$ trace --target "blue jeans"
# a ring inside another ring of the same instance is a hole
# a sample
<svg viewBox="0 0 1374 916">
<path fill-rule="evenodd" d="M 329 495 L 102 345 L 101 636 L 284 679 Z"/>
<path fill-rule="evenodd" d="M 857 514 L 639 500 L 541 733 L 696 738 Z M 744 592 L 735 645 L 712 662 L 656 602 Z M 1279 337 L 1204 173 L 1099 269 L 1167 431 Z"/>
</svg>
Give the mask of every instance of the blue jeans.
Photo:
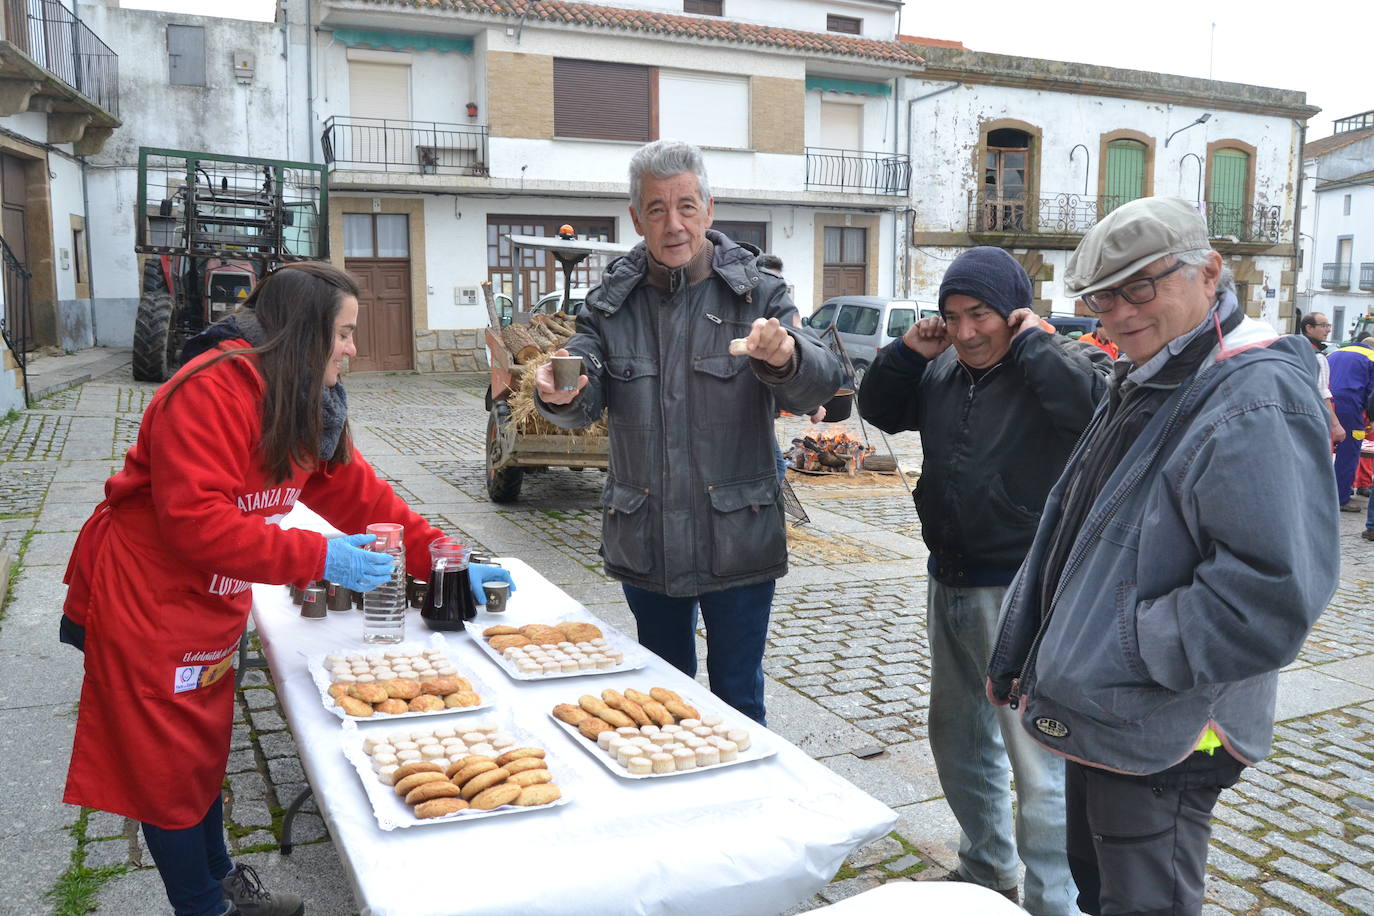
<svg viewBox="0 0 1374 916">
<path fill-rule="evenodd" d="M 232 868 L 225 841 L 222 797 L 218 794 L 201 823 L 189 828 L 172 830 L 142 823 L 144 837 L 162 879 L 175 916 L 209 916 L 225 912 L 224 891 L 220 881 Z"/>
<path fill-rule="evenodd" d="M 766 725 L 763 670 L 762 665 L 775 582 L 769 582 L 732 588 L 691 597 L 671 597 L 623 583 L 624 594 L 637 624 L 638 642 L 689 676 L 694 678 L 697 670 L 695 635 L 698 605 L 706 626 L 708 676 L 711 691 L 725 703 L 762 725 Z"/>
<path fill-rule="evenodd" d="M 932 668 L 928 729 L 931 749 L 946 799 L 961 828 L 959 872 L 966 880 L 1001 891 L 1017 885 L 1017 854 L 1026 867 L 1023 907 L 1036 916 L 1077 916 L 1076 890 L 1067 861 L 1063 761 L 1037 745 L 1021 727 L 1016 711 L 994 706 L 986 699 L 985 682 L 1005 587 L 952 588 L 930 579 L 927 622 Z M 1012 827 L 1012 801 L 1008 775 L 1008 757 L 1017 788 L 1014 843 Z"/>
<path fill-rule="evenodd" d="M 775 462 L 778 480 L 781 483 L 785 478 L 788 465 L 787 461 L 783 454 L 779 444 L 774 440 L 775 450 Z"/>
</svg>

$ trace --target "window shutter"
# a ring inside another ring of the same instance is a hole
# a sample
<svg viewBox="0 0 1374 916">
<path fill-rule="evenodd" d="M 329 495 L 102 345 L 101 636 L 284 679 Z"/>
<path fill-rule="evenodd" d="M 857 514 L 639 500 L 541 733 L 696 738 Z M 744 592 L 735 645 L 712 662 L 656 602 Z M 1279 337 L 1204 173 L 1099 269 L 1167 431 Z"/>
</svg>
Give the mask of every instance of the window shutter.
<svg viewBox="0 0 1374 916">
<path fill-rule="evenodd" d="M 1210 231 L 1213 236 L 1227 235 L 1241 237 L 1244 224 L 1245 192 L 1248 175 L 1249 157 L 1247 153 L 1234 149 L 1220 149 L 1213 154 L 1211 186 L 1208 204 L 1208 218 Z"/>
<path fill-rule="evenodd" d="M 559 136 L 644 142 L 654 139 L 653 108 L 654 71 L 647 67 L 594 61 L 555 59 L 555 134 Z"/>
<path fill-rule="evenodd" d="M 1107 149 L 1107 168 L 1102 211 L 1104 215 L 1126 203 L 1144 196 L 1144 189 L 1146 158 L 1146 146 L 1135 140 L 1117 140 L 1109 143 Z"/>
</svg>

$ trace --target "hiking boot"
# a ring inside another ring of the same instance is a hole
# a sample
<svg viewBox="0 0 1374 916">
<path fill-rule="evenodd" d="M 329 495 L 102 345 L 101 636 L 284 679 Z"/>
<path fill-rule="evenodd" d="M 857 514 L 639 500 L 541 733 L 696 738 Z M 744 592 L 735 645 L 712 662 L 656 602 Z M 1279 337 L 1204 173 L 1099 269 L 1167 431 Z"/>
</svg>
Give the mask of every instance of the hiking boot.
<svg viewBox="0 0 1374 916">
<path fill-rule="evenodd" d="M 1008 889 L 1001 889 L 991 888 L 993 890 L 1012 902 L 1019 905 L 1019 894 L 1017 886 L 1014 886 Z M 956 870 L 948 873 L 943 880 L 948 882 L 971 883 L 976 883 L 966 878 Z"/>
<path fill-rule="evenodd" d="M 1366 529 L 1361 532 L 1361 537 L 1366 540 L 1370 541 L 1374 541 L 1374 531 L 1368 530 L 1370 529 Z"/>
<path fill-rule="evenodd" d="M 264 888 L 255 870 L 250 865 L 238 864 L 221 881 L 224 891 L 225 899 L 231 902 L 234 908 L 230 913 L 238 913 L 244 916 L 303 916 L 305 910 L 301 896 L 282 892 L 272 893 Z"/>
<path fill-rule="evenodd" d="M 1367 497 L 1371 496 L 1371 491 L 1370 487 L 1357 487 L 1355 490 L 1356 495 Z"/>
<path fill-rule="evenodd" d="M 1348 512 L 1355 513 L 1367 511 L 1367 506 L 1358 503 L 1352 499 L 1353 500 L 1339 506 L 1341 512 Z"/>
</svg>

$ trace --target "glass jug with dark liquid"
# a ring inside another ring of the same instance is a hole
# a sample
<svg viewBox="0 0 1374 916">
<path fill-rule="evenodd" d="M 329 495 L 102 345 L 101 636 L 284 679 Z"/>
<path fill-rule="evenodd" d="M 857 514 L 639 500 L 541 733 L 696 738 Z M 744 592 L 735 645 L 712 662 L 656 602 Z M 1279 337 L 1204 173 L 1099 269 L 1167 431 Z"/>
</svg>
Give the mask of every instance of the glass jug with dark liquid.
<svg viewBox="0 0 1374 916">
<path fill-rule="evenodd" d="M 470 587 L 468 572 L 470 550 L 463 544 L 450 537 L 443 537 L 430 542 L 431 570 L 428 592 L 421 610 L 421 617 L 431 630 L 442 631 L 462 630 L 464 621 L 475 619 L 477 612 L 477 606 Z"/>
</svg>

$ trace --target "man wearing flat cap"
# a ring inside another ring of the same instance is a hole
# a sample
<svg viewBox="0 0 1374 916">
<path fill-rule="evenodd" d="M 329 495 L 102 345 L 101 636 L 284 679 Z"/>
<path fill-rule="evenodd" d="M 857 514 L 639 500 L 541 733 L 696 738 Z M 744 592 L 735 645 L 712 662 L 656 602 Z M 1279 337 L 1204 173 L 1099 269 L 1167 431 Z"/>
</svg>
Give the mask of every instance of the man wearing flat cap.
<svg viewBox="0 0 1374 916">
<path fill-rule="evenodd" d="M 913 496 L 928 549 L 927 627 L 932 667 L 928 733 L 942 788 L 962 831 L 958 868 L 950 877 L 993 888 L 1017 900 L 1017 853 L 1025 865 L 1025 908 L 1037 916 L 1078 915 L 1064 847 L 1063 765 L 1018 728 L 1014 715 L 986 703 L 984 677 L 1005 589 L 1029 548 L 1045 498 L 1106 387 L 1107 354 L 1045 330 L 1031 308 L 1031 284 L 1025 271 L 1009 253 L 995 247 L 976 247 L 956 258 L 943 277 L 939 293 L 940 316 L 923 319 L 878 354 L 858 393 L 861 416 L 888 432 L 920 430 L 923 453 L 922 475 Z M 1007 758 L 1015 775 L 1017 802 L 1014 834 Z"/>
<path fill-rule="evenodd" d="M 1095 312 L 1121 351 L 1107 395 L 1046 503 L 1030 553 L 1011 586 L 989 670 L 989 698 L 1014 710 L 1028 735 L 1066 760 L 1067 850 L 1083 911 L 1090 914 L 1197 914 L 1201 908 L 1211 813 L 1219 793 L 1270 751 L 1278 670 L 1290 663 L 1335 589 L 1338 570 L 1337 506 L 1327 410 L 1318 395 L 1313 348 L 1297 336 L 1277 337 L 1267 324 L 1244 316 L 1220 256 L 1209 247 L 1206 222 L 1190 203 L 1174 198 L 1144 198 L 1115 210 L 1088 232 L 1068 262 L 1065 287 Z"/>
</svg>

